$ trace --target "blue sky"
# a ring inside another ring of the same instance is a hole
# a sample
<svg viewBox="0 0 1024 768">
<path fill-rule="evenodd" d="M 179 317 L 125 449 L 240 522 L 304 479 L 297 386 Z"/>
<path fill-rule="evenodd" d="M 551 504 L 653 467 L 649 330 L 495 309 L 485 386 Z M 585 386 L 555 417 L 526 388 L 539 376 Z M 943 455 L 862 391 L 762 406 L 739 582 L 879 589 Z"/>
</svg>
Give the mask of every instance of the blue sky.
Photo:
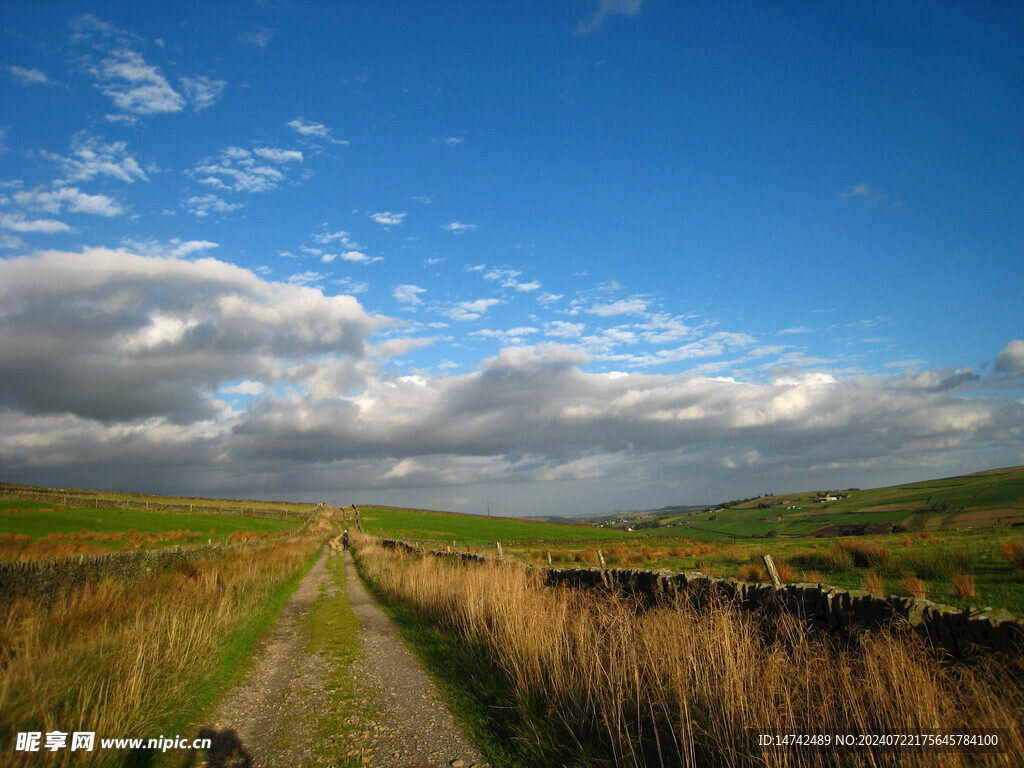
<svg viewBox="0 0 1024 768">
<path fill-rule="evenodd" d="M 771 490 L 878 484 L 1024 462 L 1024 313 L 1021 308 L 1024 201 L 1024 16 L 1004 3 L 681 3 L 646 0 L 582 0 L 562 3 L 223 2 L 181 7 L 119 2 L 5 3 L 0 19 L 0 477 L 17 481 L 161 491 L 395 503 L 517 514 L 590 511 L 716 500 Z"/>
</svg>

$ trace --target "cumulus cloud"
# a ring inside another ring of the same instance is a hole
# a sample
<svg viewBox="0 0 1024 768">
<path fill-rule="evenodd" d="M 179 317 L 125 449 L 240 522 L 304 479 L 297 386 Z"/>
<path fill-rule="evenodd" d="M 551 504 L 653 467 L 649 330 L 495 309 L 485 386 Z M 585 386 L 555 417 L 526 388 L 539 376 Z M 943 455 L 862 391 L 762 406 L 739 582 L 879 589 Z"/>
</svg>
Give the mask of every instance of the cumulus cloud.
<svg viewBox="0 0 1024 768">
<path fill-rule="evenodd" d="M 1017 339 L 1011 341 L 1001 350 L 996 359 L 995 367 L 997 372 L 1001 373 L 1005 373 L 1016 376 L 1024 373 L 1024 340 Z"/>
<path fill-rule="evenodd" d="M 476 300 L 459 302 L 445 311 L 445 314 L 453 320 L 465 321 L 478 320 L 490 307 L 504 303 L 501 299 L 480 299 Z"/>
<path fill-rule="evenodd" d="M 884 379 L 837 379 L 820 375 L 793 376 L 760 385 L 688 375 L 662 376 L 584 373 L 579 367 L 588 358 L 576 349 L 549 345 L 505 349 L 476 372 L 457 376 L 373 378 L 359 394 L 320 401 L 290 395 L 263 402 L 234 433 L 231 450 L 250 459 L 275 455 L 286 461 L 289 447 L 335 461 L 386 459 L 380 466 L 427 466 L 459 456 L 475 463 L 489 457 L 500 463 L 508 481 L 550 479 L 582 459 L 603 480 L 615 479 L 618 469 L 597 470 L 600 464 L 642 472 L 684 461 L 711 469 L 732 466 L 751 457 L 767 467 L 857 464 L 883 455 L 902 459 L 938 454 L 979 441 L 1014 441 L 1024 426 L 1024 406 L 1006 400 L 953 399 L 941 393 L 902 388 Z M 482 482 L 488 474 L 468 472 L 458 482 Z M 450 481 L 418 477 L 421 485 L 443 485 Z M 529 468 L 510 458 L 532 456 Z"/>
<path fill-rule="evenodd" d="M 631 297 L 631 298 L 603 304 L 595 304 L 585 311 L 603 317 L 607 317 L 626 314 L 640 314 L 647 310 L 648 304 L 646 300 L 638 297 Z"/>
<path fill-rule="evenodd" d="M 137 114 L 148 115 L 181 111 L 186 103 L 184 97 L 173 89 L 158 67 L 150 64 L 138 52 L 125 48 L 113 49 L 95 65 L 89 67 L 89 71 L 98 82 L 97 86 L 120 110 Z"/>
<path fill-rule="evenodd" d="M 426 289 L 413 285 L 406 284 L 397 286 L 392 292 L 393 297 L 399 302 L 406 305 L 406 308 L 413 308 L 423 303 L 420 294 L 425 293 Z"/>
<path fill-rule="evenodd" d="M 214 158 L 206 158 L 189 171 L 190 175 L 197 179 L 199 183 L 230 191 L 252 193 L 269 191 L 275 189 L 285 181 L 286 176 L 279 166 L 296 159 L 279 150 L 256 150 L 255 154 L 246 149 L 230 145 Z M 262 162 L 256 158 L 269 161 Z"/>
<path fill-rule="evenodd" d="M 336 254 L 330 253 L 325 253 L 321 255 L 321 262 L 329 263 L 339 258 L 350 263 L 354 263 L 367 264 L 382 260 L 382 257 L 371 257 L 359 251 L 351 250 Z"/>
<path fill-rule="evenodd" d="M 562 483 L 588 481 L 574 490 L 602 509 L 614 493 L 660 488 L 684 495 L 687 482 L 720 495 L 750 468 L 779 477 L 837 477 L 904 466 L 948 465 L 979 449 L 996 458 L 1018 452 L 1024 433 L 1024 405 L 1009 398 L 954 396 L 953 387 L 971 383 L 969 369 L 869 377 L 840 377 L 823 373 L 790 373 L 764 383 L 685 374 L 659 375 L 585 370 L 592 358 L 577 345 L 509 346 L 468 373 L 393 375 L 377 367 L 376 356 L 399 355 L 435 340 L 403 337 L 368 343 L 373 332 L 393 321 L 369 315 L 350 297 L 330 297 L 313 288 L 267 282 L 247 270 L 210 259 L 188 261 L 98 250 L 72 254 L 52 252 L 0 262 L 0 458 L 0 468 L 30 474 L 27 461 L 74 478 L 78 471 L 159 465 L 162 479 L 180 474 L 188 488 L 219 488 L 233 477 L 271 483 L 284 476 L 298 478 L 296 489 L 469 489 L 483 483 L 543 499 Z M 1018 345 L 1009 345 L 1000 370 L 1016 372 L 1024 361 Z M 419 286 L 398 286 L 393 294 L 413 304 L 422 300 Z M 489 338 L 537 333 L 536 327 L 479 333 Z M 238 411 L 217 399 L 229 395 L 253 397 Z M 715 340 L 724 345 L 745 343 L 744 336 L 723 334 Z M 545 327 L 571 335 L 584 329 L 569 325 Z M 463 309 L 486 311 L 491 303 Z"/>
<path fill-rule="evenodd" d="M 408 213 L 403 213 L 379 212 L 369 214 L 370 218 L 377 223 L 388 226 L 402 224 Z"/>
<path fill-rule="evenodd" d="M 491 281 L 499 281 L 503 288 L 509 288 L 521 292 L 531 292 L 539 289 L 542 285 L 538 281 L 520 282 L 517 278 L 522 274 L 521 271 L 505 268 L 492 268 L 484 273 L 484 279 Z"/>
<path fill-rule="evenodd" d="M 34 233 L 51 234 L 62 233 L 71 231 L 71 227 L 63 222 L 52 219 L 29 219 L 19 212 L 0 213 L 0 228 L 19 233 Z"/>
<path fill-rule="evenodd" d="M 454 221 L 444 224 L 442 228 L 456 234 L 462 234 L 466 232 L 473 231 L 476 229 L 476 225 L 464 223 L 459 221 Z"/>
<path fill-rule="evenodd" d="M 332 135 L 331 129 L 324 124 L 307 120 L 302 116 L 286 123 L 290 127 L 302 136 L 308 139 L 322 139 L 334 144 L 349 145 L 348 141 L 335 139 Z"/>
<path fill-rule="evenodd" d="M 129 184 L 138 181 L 148 181 L 148 176 L 136 158 L 129 153 L 125 142 L 105 143 L 96 138 L 85 133 L 80 133 L 73 138 L 71 154 L 67 157 L 44 151 L 43 156 L 59 165 L 65 178 L 56 183 L 62 185 L 77 181 L 89 181 L 99 177 L 109 177 Z"/>
<path fill-rule="evenodd" d="M 265 281 L 249 271 L 208 257 L 192 261 L 171 257 L 143 256 L 124 251 L 88 249 L 78 253 L 51 251 L 0 261 L 0 300 L 5 309 L 0 321 L 0 403 L 31 413 L 69 414 L 108 422 L 160 417 L 185 422 L 214 417 L 219 409 L 211 394 L 218 386 L 242 379 L 269 382 L 279 378 L 289 365 L 320 355 L 364 356 L 367 336 L 393 322 L 369 314 L 351 296 L 328 296 L 318 289 Z"/>
<path fill-rule="evenodd" d="M 287 150 L 276 148 L 257 148 L 253 151 L 258 156 L 276 163 L 303 162 L 304 157 L 302 151 L 292 150 Z"/>
<path fill-rule="evenodd" d="M 182 77 L 178 80 L 186 96 L 196 112 L 200 111 L 216 104 L 220 99 L 227 85 L 227 81 L 204 76 L 196 77 Z"/>
<path fill-rule="evenodd" d="M 565 321 L 552 321 L 544 324 L 544 331 L 546 335 L 557 338 L 579 338 L 582 334 L 585 328 L 584 324 L 580 323 L 573 323 Z"/>
<path fill-rule="evenodd" d="M 123 213 L 121 206 L 107 196 L 86 194 L 74 187 L 66 187 L 50 191 L 37 190 L 15 193 L 12 197 L 16 203 L 28 209 L 42 211 L 49 213 L 60 213 L 65 207 L 71 212 L 92 214 L 107 217 L 117 216 Z"/>
<path fill-rule="evenodd" d="M 196 195 L 188 198 L 182 203 L 186 210 L 199 218 L 204 218 L 216 213 L 228 213 L 244 207 L 241 203 L 228 203 L 216 195 L 209 194 L 207 195 Z"/>
<path fill-rule="evenodd" d="M 892 386 L 906 388 L 919 389 L 931 392 L 945 392 L 962 386 L 980 379 L 979 375 L 969 368 L 956 369 L 958 370 L 940 369 L 918 372 L 910 372 L 894 382 Z"/>
<path fill-rule="evenodd" d="M 482 329 L 471 333 L 471 336 L 479 338 L 496 340 L 504 344 L 519 346 L 523 344 L 527 336 L 538 333 L 538 329 L 531 326 L 522 326 L 514 328 L 501 330 L 491 329 Z"/>
</svg>

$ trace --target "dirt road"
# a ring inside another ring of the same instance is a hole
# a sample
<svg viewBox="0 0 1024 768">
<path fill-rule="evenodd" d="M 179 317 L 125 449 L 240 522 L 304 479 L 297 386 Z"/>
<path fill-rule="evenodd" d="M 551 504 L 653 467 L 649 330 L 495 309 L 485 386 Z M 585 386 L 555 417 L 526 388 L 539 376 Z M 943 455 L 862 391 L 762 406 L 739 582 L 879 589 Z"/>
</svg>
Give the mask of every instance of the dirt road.
<svg viewBox="0 0 1024 768">
<path fill-rule="evenodd" d="M 371 768 L 465 768 L 486 766 L 446 708 L 422 665 L 402 640 L 397 626 L 387 617 L 359 579 L 349 553 L 345 552 L 344 587 L 359 624 L 359 649 L 351 663 L 311 650 L 300 623 L 323 589 L 335 596 L 340 588 L 327 569 L 327 547 L 282 610 L 274 628 L 256 650 L 252 666 L 243 680 L 225 695 L 198 735 L 213 739 L 212 749 L 189 755 L 185 768 L 270 768 L 338 765 L 333 755 L 347 755 L 347 765 L 367 765 Z M 329 711 L 336 705 L 327 688 L 340 669 L 350 677 L 358 702 L 347 701 L 344 712 Z M 344 744 L 324 744 L 324 723 L 346 721 Z"/>
</svg>

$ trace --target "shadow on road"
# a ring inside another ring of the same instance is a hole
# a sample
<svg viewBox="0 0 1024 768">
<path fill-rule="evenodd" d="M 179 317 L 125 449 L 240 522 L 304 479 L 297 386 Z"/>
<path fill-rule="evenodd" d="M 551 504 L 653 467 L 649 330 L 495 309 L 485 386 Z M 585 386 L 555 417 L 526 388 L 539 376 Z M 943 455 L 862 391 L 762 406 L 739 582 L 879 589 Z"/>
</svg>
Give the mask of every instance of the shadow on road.
<svg viewBox="0 0 1024 768">
<path fill-rule="evenodd" d="M 209 749 L 203 750 L 192 749 L 182 768 L 193 768 L 197 763 L 208 768 L 252 768 L 253 764 L 250 756 L 246 751 L 235 730 L 229 729 L 218 731 L 211 728 L 203 728 L 198 735 L 198 739 L 210 739 L 211 744 Z M 201 757 L 205 751 L 205 762 Z"/>
</svg>

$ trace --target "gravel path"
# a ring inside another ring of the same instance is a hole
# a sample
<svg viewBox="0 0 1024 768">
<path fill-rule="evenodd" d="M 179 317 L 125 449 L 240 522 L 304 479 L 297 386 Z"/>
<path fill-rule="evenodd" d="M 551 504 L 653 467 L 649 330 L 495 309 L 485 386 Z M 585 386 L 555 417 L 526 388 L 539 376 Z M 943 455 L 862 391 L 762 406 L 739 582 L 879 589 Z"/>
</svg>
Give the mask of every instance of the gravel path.
<svg viewBox="0 0 1024 768">
<path fill-rule="evenodd" d="M 244 679 L 225 695 L 198 736 L 214 741 L 210 751 L 189 754 L 184 768 L 292 768 L 333 765 L 319 756 L 316 722 L 324 702 L 331 701 L 326 687 L 336 662 L 310 650 L 300 624 L 324 585 L 331 595 L 337 590 L 326 567 L 328 552 L 326 547 L 284 607 L 273 630 L 255 651 L 254 663 Z M 348 717 L 351 744 L 344 750 L 371 768 L 486 768 L 478 751 L 472 747 L 439 697 L 423 667 L 403 642 L 397 627 L 366 590 L 358 576 L 349 553 L 345 552 L 345 583 L 351 606 L 361 625 L 359 636 L 361 651 L 349 670 L 364 705 L 352 709 L 365 712 L 355 723 Z"/>
<path fill-rule="evenodd" d="M 300 625 L 301 617 L 309 611 L 323 584 L 334 590 L 326 565 L 328 551 L 326 547 L 285 605 L 271 634 L 255 649 L 255 661 L 243 680 L 225 695 L 199 734 L 200 738 L 210 737 L 214 743 L 208 754 L 191 755 L 185 767 L 206 766 L 213 768 L 271 768 L 322 765 L 316 758 L 315 729 L 303 727 L 303 714 L 327 697 L 324 688 L 331 665 L 327 659 L 306 650 L 307 641 Z"/>
<path fill-rule="evenodd" d="M 355 569 L 350 553 L 345 552 L 346 585 L 351 605 L 362 626 L 360 638 L 364 653 L 353 665 L 353 674 L 372 698 L 371 706 L 377 714 L 370 726 L 374 735 L 368 746 L 371 766 L 383 768 L 420 768 L 485 766 L 479 753 L 468 741 L 441 700 L 420 662 L 403 643 L 398 628 L 364 587 Z"/>
</svg>

